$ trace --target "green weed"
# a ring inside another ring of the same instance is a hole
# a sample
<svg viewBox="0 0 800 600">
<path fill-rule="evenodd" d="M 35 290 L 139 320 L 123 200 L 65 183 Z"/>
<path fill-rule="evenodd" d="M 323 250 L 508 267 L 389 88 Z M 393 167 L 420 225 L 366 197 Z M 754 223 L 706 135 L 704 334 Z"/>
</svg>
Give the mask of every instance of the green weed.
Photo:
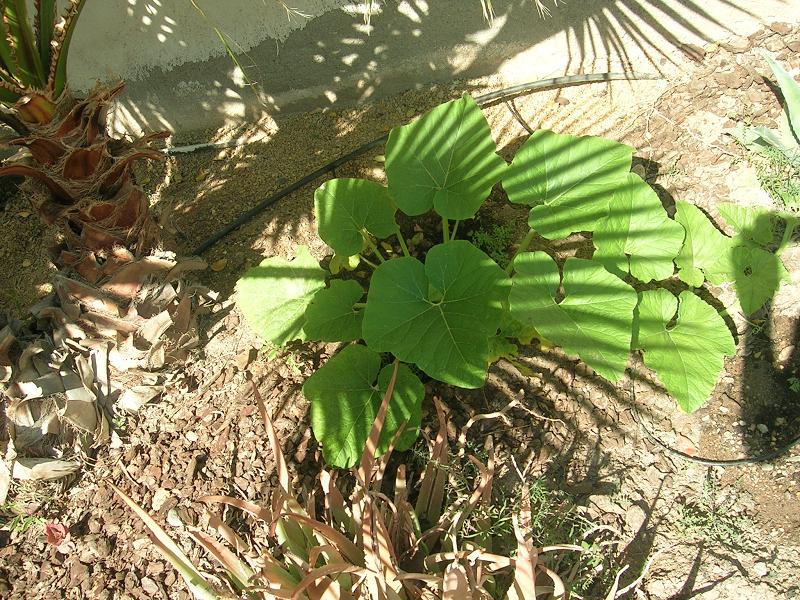
<svg viewBox="0 0 800 600">
<path fill-rule="evenodd" d="M 708 477 L 704 483 L 702 493 L 697 497 L 678 507 L 679 519 L 677 526 L 680 533 L 692 537 L 699 537 L 707 541 L 730 547 L 738 547 L 743 543 L 752 524 L 749 518 L 735 510 L 735 497 L 730 494 L 723 494 L 715 482 Z"/>
<path fill-rule="evenodd" d="M 487 228 L 482 228 L 475 231 L 469 236 L 474 244 L 488 255 L 503 268 L 507 266 L 509 259 L 508 253 L 515 236 L 514 228 L 509 224 L 494 224 Z"/>
</svg>

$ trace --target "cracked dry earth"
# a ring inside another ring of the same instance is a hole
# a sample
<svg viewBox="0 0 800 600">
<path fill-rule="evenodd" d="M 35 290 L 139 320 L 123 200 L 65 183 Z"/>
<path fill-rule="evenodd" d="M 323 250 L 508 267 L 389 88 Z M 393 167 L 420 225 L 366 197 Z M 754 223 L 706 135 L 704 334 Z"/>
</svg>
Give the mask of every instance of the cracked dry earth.
<svg viewBox="0 0 800 600">
<path fill-rule="evenodd" d="M 800 446 L 773 462 L 732 467 L 704 466 L 664 451 L 645 432 L 644 426 L 665 444 L 689 455 L 726 459 L 763 453 L 783 444 L 800 430 L 800 397 L 789 389 L 788 378 L 800 371 L 800 354 L 796 349 L 800 311 L 800 246 L 793 244 L 783 257 L 792 279 L 750 323 L 736 311 L 734 291 L 724 287 L 711 290 L 727 307 L 738 336 L 738 354 L 730 360 L 709 404 L 690 416 L 680 413 L 641 364 L 632 364 L 632 378 L 611 386 L 595 376 L 581 364 L 555 350 L 522 353 L 519 368 L 502 361 L 493 367 L 485 389 L 463 392 L 428 382 L 428 397 L 439 394 L 461 426 L 470 414 L 497 411 L 516 399 L 526 408 L 509 410 L 511 428 L 497 422 L 473 428 L 471 436 L 478 446 L 491 431 L 498 447 L 498 487 L 514 481 L 514 464 L 530 466 L 530 476 L 568 500 L 573 512 L 588 522 L 607 527 L 616 543 L 606 547 L 616 566 L 627 566 L 620 587 L 628 586 L 647 567 L 645 578 L 624 597 L 657 600 L 676 598 L 773 600 L 800 597 Z M 311 489 L 320 463 L 300 386 L 334 347 L 296 347 L 273 359 L 263 352 L 230 299 L 205 321 L 205 348 L 176 375 L 163 398 L 126 421 L 122 448 L 99 449 L 95 460 L 67 487 L 14 487 L 15 502 L 42 517 L 68 526 L 72 543 L 64 554 L 45 543 L 42 520 L 25 530 L 0 531 L 0 596 L 10 598 L 189 598 L 183 582 L 156 551 L 138 521 L 113 496 L 106 482 L 113 482 L 149 510 L 204 569 L 214 572 L 208 557 L 181 532 L 181 523 L 208 524 L 208 512 L 198 499 L 207 494 L 225 494 L 263 501 L 275 482 L 272 459 L 250 390 L 250 379 L 255 381 L 272 411 L 294 478 Z M 724 130 L 743 120 L 773 126 L 780 109 L 758 49 L 767 49 L 793 73 L 800 67 L 800 30 L 778 23 L 751 36 L 691 50 L 695 58 L 671 81 L 642 84 L 639 104 L 631 104 L 629 84 L 591 86 L 517 99 L 517 109 L 528 121 L 566 133 L 606 135 L 637 147 L 636 170 L 655 187 L 668 209 L 677 198 L 695 203 L 720 222 L 714 205 L 720 201 L 776 206 L 760 188 L 752 167 Z M 187 252 L 211 230 L 191 203 L 218 199 L 217 223 L 245 208 L 258 184 L 262 198 L 277 177 L 292 180 L 312 169 L 300 162 L 290 174 L 271 169 L 269 160 L 293 154 L 269 138 L 239 154 L 181 156 L 167 166 L 172 182 L 158 189 L 158 210 L 172 225 L 177 250 Z M 209 252 L 208 260 L 220 267 L 207 275 L 209 285 L 228 296 L 237 275 L 262 254 L 291 254 L 295 244 L 306 243 L 322 259 L 325 247 L 314 233 L 310 207 L 314 186 L 307 186 Z M 316 166 L 441 101 L 488 83 L 417 93 L 340 115 L 342 121 L 363 123 L 316 139 L 326 154 L 310 156 Z M 519 145 L 523 131 L 501 104 L 486 111 L 502 149 Z M 337 175 L 380 176 L 372 156 L 338 170 Z M 520 213 L 492 198 L 486 217 L 502 223 L 520 219 Z M 587 125 L 569 115 L 588 103 L 605 117 Z M 304 118 L 319 134 L 337 116 L 318 112 Z M 21 199 L 11 199 L 4 210 L 7 221 L 25 209 Z M 5 245 L 3 262 L 19 261 L 23 250 Z M 307 144 L 300 121 L 295 145 Z M 164 173 L 156 170 L 144 175 L 158 182 Z M 228 515 L 234 526 L 245 532 L 237 516 Z M 290 122 L 276 139 L 293 130 Z"/>
</svg>

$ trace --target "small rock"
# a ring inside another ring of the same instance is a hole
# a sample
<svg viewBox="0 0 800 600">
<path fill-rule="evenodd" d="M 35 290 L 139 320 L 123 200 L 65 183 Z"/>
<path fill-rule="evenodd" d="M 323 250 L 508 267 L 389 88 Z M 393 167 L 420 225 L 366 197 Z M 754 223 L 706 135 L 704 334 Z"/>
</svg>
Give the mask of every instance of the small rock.
<svg viewBox="0 0 800 600">
<path fill-rule="evenodd" d="M 566 105 L 570 104 L 570 100 L 567 98 L 560 96 L 554 101 L 558 104 L 562 106 L 566 106 Z"/>
<path fill-rule="evenodd" d="M 158 585 L 151 578 L 147 577 L 143 577 L 140 582 L 141 587 L 144 592 L 148 594 L 149 597 L 155 597 L 160 591 Z"/>
<path fill-rule="evenodd" d="M 760 423 L 755 426 L 760 433 L 765 434 L 768 432 L 768 426 L 764 424 Z"/>
<path fill-rule="evenodd" d="M 23 268 L 27 268 L 31 266 L 32 264 L 32 262 L 28 259 L 26 259 L 22 261 L 21 265 Z"/>
<path fill-rule="evenodd" d="M 792 355 L 795 350 L 796 346 L 794 345 L 790 345 L 785 347 L 778 353 L 777 362 L 781 364 L 789 363 L 788 362 Z"/>
<path fill-rule="evenodd" d="M 162 488 L 158 488 L 154 494 L 152 500 L 152 509 L 155 511 L 159 511 L 164 505 L 169 498 L 170 494 L 168 490 Z"/>
<path fill-rule="evenodd" d="M 752 41 L 747 38 L 740 36 L 734 36 L 721 44 L 722 47 L 732 53 L 740 53 L 745 52 L 751 48 Z"/>
<path fill-rule="evenodd" d="M 771 24 L 770 28 L 772 31 L 781 35 L 788 35 L 791 31 L 791 27 L 789 24 L 785 23 L 776 22 Z"/>
<path fill-rule="evenodd" d="M 198 441 L 199 437 L 196 432 L 190 431 L 185 434 L 185 437 L 188 441 L 193 443 Z"/>
<path fill-rule="evenodd" d="M 796 41 L 792 41 L 786 42 L 786 47 L 791 51 L 794 53 L 800 53 L 800 40 L 794 40 Z"/>
<path fill-rule="evenodd" d="M 211 270 L 215 272 L 219 272 L 223 270 L 227 265 L 228 261 L 225 257 L 214 262 L 210 266 Z"/>
<path fill-rule="evenodd" d="M 779 37 L 773 37 L 765 42 L 764 47 L 768 50 L 772 52 L 777 52 L 783 49 L 786 45 L 783 40 Z"/>
<path fill-rule="evenodd" d="M 756 575 L 760 577 L 765 577 L 769 574 L 769 570 L 766 564 L 762 562 L 756 562 L 753 566 L 753 570 Z"/>
</svg>

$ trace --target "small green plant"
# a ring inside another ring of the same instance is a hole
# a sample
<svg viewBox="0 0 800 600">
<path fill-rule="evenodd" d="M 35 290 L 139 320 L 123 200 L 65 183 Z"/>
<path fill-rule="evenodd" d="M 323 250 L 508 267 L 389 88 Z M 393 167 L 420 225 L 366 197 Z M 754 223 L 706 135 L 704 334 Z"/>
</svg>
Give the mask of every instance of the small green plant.
<svg viewBox="0 0 800 600">
<path fill-rule="evenodd" d="M 789 388 L 792 392 L 800 394 L 800 378 L 793 376 L 788 378 L 788 382 Z"/>
<path fill-rule="evenodd" d="M 702 491 L 699 497 L 689 500 L 678 507 L 679 520 L 677 525 L 680 532 L 688 536 L 700 537 L 709 542 L 717 543 L 729 547 L 736 547 L 742 543 L 751 527 L 751 521 L 745 516 L 738 513 L 735 500 L 731 495 L 726 496 L 721 493 L 714 481 L 707 479 L 704 483 Z"/>
<path fill-rule="evenodd" d="M 32 527 L 44 526 L 45 520 L 42 516 L 25 514 L 15 503 L 7 503 L 0 507 L 0 529 L 19 534 L 23 534 Z"/>
<path fill-rule="evenodd" d="M 683 410 L 693 411 L 704 403 L 716 382 L 726 356 L 735 354 L 734 338 L 717 310 L 689 288 L 677 296 L 658 283 L 676 276 L 689 287 L 734 282 L 743 311 L 749 315 L 760 309 L 780 286 L 786 272 L 775 250 L 787 244 L 794 228 L 793 217 L 723 203 L 719 211 L 737 234 L 728 238 L 694 205 L 679 201 L 674 219 L 669 216 L 655 192 L 631 170 L 634 148 L 613 141 L 537 131 L 523 144 L 509 166 L 497 153 L 488 123 L 474 100 L 467 95 L 433 109 L 414 123 L 393 129 L 386 144 L 387 187 L 363 179 L 333 179 L 315 192 L 315 211 L 319 234 L 343 264 L 353 257 L 373 271 L 367 281 L 340 269 L 334 277 L 301 245 L 292 261 L 276 256 L 247 271 L 237 284 L 237 302 L 250 326 L 264 339 L 280 347 L 296 339 L 347 344 L 307 380 L 302 390 L 310 402 L 312 427 L 329 465 L 351 467 L 361 454 L 390 374 L 386 355 L 402 361 L 378 451 L 385 451 L 404 421 L 406 426 L 395 447 L 407 450 L 417 437 L 424 391 L 418 372 L 450 385 L 475 389 L 483 385 L 491 362 L 536 337 L 579 357 L 602 377 L 615 382 L 623 376 L 632 351 L 642 351 L 646 363 Z M 500 182 L 511 202 L 530 206 L 529 231 L 504 269 L 473 242 L 455 236 L 461 220 L 474 218 L 494 186 Z M 409 244 L 395 217 L 398 210 L 409 217 L 441 223 L 441 241 L 422 254 Z M 527 252 L 534 239 L 541 245 L 578 234 L 594 245 L 594 258 L 560 258 L 555 250 Z M 388 238 L 395 238 L 403 256 L 386 255 Z M 780 245 L 773 240 L 782 231 Z"/>
<path fill-rule="evenodd" d="M 782 201 L 785 206 L 795 209 L 800 208 L 800 85 L 770 55 L 764 54 L 765 59 L 774 73 L 785 103 L 777 131 L 766 127 L 743 124 L 728 131 L 745 149 L 762 157 L 756 163 L 759 179 L 763 187 L 777 200 Z"/>
<path fill-rule="evenodd" d="M 493 224 L 487 228 L 482 228 L 475 231 L 470 235 L 471 241 L 504 269 L 509 261 L 508 252 L 514 239 L 514 227 L 508 224 Z"/>
<path fill-rule="evenodd" d="M 535 600 L 547 591 L 540 581 L 548 579 L 555 591 L 565 589 L 558 573 L 543 566 L 542 558 L 550 553 L 583 552 L 582 546 L 565 544 L 535 547 L 530 535 L 531 509 L 526 488 L 512 518 L 515 558 L 494 553 L 462 535 L 463 524 L 477 508 L 490 506 L 493 471 L 493 455 L 490 442 L 486 463 L 468 455 L 478 474 L 470 489 L 450 503 L 445 500 L 445 486 L 450 460 L 446 417 L 441 405 L 437 405 L 439 425 L 413 505 L 404 465 L 398 467 L 393 483 L 393 499 L 382 492 L 390 452 L 377 459 L 376 448 L 401 367 L 396 360 L 390 367 L 389 379 L 357 468 L 351 471 L 354 488 L 347 501 L 332 473 L 323 470 L 319 477 L 322 495 L 321 514 L 317 516 L 313 497 L 303 502 L 291 485 L 289 473 L 272 421 L 256 389 L 255 394 L 277 467 L 279 484 L 268 507 L 228 496 L 209 496 L 202 499 L 205 503 L 242 510 L 268 530 L 266 546 L 249 545 L 215 514 L 208 521 L 220 538 L 190 526 L 187 533 L 219 563 L 227 577 L 228 589 L 221 590 L 202 574 L 157 522 L 121 490 L 111 484 L 118 497 L 143 520 L 156 547 L 179 572 L 196 598 L 275 598 L 364 600 L 436 598 L 507 598 L 513 600 Z"/>
</svg>

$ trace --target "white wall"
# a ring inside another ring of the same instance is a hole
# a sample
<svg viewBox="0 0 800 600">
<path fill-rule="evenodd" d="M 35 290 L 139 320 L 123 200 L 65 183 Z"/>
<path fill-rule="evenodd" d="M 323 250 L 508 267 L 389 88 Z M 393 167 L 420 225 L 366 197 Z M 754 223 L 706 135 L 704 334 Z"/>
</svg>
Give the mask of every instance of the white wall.
<svg viewBox="0 0 800 600">
<path fill-rule="evenodd" d="M 493 0 L 497 17 L 491 27 L 484 20 L 477 0 L 374 0 L 382 9 L 367 28 L 358 12 L 367 0 L 285 0 L 285 4 L 309 16 L 289 15 L 277 0 L 194 0 L 206 12 L 206 19 L 186 0 L 88 0 L 75 35 L 69 64 L 71 84 L 78 92 L 90 88 L 96 80 L 124 79 L 129 84 L 114 117 L 114 127 L 131 131 L 160 129 L 185 130 L 205 129 L 298 110 L 353 104 L 413 87 L 454 78 L 466 79 L 497 73 L 508 83 L 568 73 L 616 70 L 628 65 L 640 70 L 670 69 L 682 43 L 703 44 L 735 33 L 749 35 L 763 22 L 800 20 L 800 0 L 576 0 L 560 1 L 549 18 L 540 19 L 531 0 Z M 230 37 L 248 77 L 258 82 L 259 94 L 247 85 L 241 70 L 234 66 L 214 30 L 215 26 Z"/>
</svg>

